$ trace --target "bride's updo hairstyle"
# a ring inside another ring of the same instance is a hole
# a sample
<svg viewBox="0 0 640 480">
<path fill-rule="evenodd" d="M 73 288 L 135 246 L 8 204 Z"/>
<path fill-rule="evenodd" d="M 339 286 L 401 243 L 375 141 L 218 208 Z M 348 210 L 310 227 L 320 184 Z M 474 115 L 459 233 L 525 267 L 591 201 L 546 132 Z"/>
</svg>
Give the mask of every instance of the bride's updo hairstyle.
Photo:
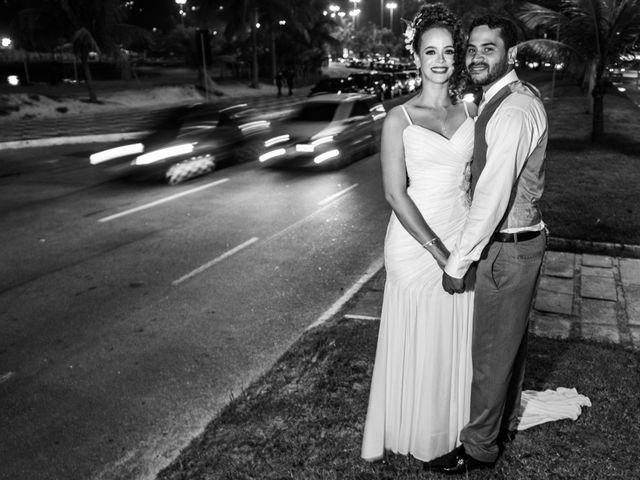
<svg viewBox="0 0 640 480">
<path fill-rule="evenodd" d="M 448 30 L 453 39 L 455 52 L 454 61 L 454 72 L 450 80 L 449 92 L 454 102 L 464 88 L 466 82 L 465 61 L 465 39 L 460 20 L 457 16 L 441 3 L 423 5 L 416 14 L 411 22 L 405 21 L 407 27 L 404 33 L 406 48 L 412 54 L 420 51 L 422 36 L 424 32 L 433 28 L 442 28 Z"/>
</svg>

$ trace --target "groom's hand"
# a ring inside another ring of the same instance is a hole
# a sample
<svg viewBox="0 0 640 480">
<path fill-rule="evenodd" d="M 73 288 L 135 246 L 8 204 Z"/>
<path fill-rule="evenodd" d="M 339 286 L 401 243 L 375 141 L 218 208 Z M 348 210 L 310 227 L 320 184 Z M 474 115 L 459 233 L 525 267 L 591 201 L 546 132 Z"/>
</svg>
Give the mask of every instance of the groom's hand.
<svg viewBox="0 0 640 480">
<path fill-rule="evenodd" d="M 445 291 L 450 294 L 458 293 L 462 293 L 465 291 L 464 278 L 459 279 L 450 276 L 445 272 L 443 272 L 442 284 Z"/>
</svg>

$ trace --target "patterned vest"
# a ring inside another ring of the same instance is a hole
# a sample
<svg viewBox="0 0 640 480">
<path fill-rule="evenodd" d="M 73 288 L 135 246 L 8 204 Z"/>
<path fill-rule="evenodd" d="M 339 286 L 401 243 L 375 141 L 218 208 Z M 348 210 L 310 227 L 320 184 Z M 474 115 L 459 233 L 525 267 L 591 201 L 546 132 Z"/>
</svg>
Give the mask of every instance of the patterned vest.
<svg viewBox="0 0 640 480">
<path fill-rule="evenodd" d="M 538 224 L 542 219 L 538 204 L 544 188 L 544 163 L 546 151 L 547 137 L 546 131 L 544 136 L 526 161 L 524 166 L 512 189 L 506 213 L 498 226 L 497 231 L 512 228 L 526 227 Z M 486 128 L 489 121 L 502 102 L 516 90 L 539 97 L 536 88 L 521 81 L 516 81 L 504 87 L 495 94 L 485 106 L 475 122 L 475 136 L 473 158 L 471 165 L 471 193 L 472 199 L 479 178 L 486 164 L 487 147 L 486 136 Z M 505 161 L 514 161 L 514 159 L 505 159 Z"/>
</svg>

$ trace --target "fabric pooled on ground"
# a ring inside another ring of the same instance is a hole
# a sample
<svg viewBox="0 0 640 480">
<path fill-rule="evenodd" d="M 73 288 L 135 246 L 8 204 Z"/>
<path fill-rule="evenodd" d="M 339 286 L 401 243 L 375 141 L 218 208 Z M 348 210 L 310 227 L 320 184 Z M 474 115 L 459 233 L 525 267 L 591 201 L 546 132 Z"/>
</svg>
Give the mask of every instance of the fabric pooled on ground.
<svg viewBox="0 0 640 480">
<path fill-rule="evenodd" d="M 535 391 L 529 390 L 523 391 L 520 406 L 520 422 L 518 428 L 521 431 L 543 423 L 566 419 L 576 420 L 582 414 L 582 407 L 591 407 L 591 402 L 589 398 L 583 395 L 579 394 L 575 388 L 569 388 L 559 387 L 555 390 Z"/>
</svg>

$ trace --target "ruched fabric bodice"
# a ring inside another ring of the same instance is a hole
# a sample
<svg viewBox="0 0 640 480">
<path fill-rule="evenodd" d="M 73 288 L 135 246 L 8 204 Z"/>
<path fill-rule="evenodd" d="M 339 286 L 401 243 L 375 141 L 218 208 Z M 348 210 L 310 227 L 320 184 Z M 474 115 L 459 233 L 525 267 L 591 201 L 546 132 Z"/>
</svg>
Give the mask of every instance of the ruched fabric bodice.
<svg viewBox="0 0 640 480">
<path fill-rule="evenodd" d="M 409 183 L 407 191 L 432 230 L 438 235 L 448 249 L 452 249 L 457 236 L 463 227 L 469 207 L 469 164 L 473 150 L 474 123 L 472 118 L 467 118 L 458 128 L 450 139 L 418 125 L 410 124 L 403 130 L 403 141 L 405 153 L 405 161 Z M 402 270 L 397 273 L 407 281 L 413 281 L 416 275 L 425 275 L 428 267 L 434 275 L 429 276 L 435 280 L 441 273 L 434 260 L 400 224 L 396 217 L 392 214 L 385 243 L 385 257 L 388 275 L 395 276 L 395 265 Z M 404 262 L 414 263 L 420 257 L 422 269 L 415 270 L 415 266 L 404 265 Z M 407 270 L 413 270 L 414 275 L 407 275 Z"/>
<path fill-rule="evenodd" d="M 449 295 L 441 287 L 442 271 L 428 251 L 404 229 L 392 212 L 385 240 L 385 260 L 386 278 L 378 341 L 362 447 L 362 457 L 367 460 L 381 459 L 386 449 L 399 454 L 411 454 L 419 460 L 427 461 L 446 453 L 459 444 L 459 432 L 468 420 L 471 377 L 471 357 L 470 352 L 473 309 L 473 292 Z M 450 250 L 463 227 L 468 209 L 468 179 L 466 175 L 473 150 L 474 120 L 468 117 L 450 139 L 417 125 L 409 124 L 402 133 L 406 168 L 409 179 L 408 193 L 428 224 Z"/>
</svg>

